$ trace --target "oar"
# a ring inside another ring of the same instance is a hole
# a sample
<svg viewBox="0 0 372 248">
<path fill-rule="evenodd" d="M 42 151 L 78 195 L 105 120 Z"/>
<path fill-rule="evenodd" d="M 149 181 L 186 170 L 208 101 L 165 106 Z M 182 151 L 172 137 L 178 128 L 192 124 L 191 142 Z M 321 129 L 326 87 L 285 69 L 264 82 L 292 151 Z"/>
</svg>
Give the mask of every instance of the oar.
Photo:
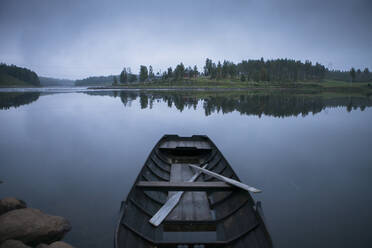
<svg viewBox="0 0 372 248">
<path fill-rule="evenodd" d="M 158 211 L 149 221 L 151 224 L 155 226 L 159 226 L 162 222 L 176 206 L 180 200 L 184 192 L 185 191 L 178 191 L 170 197 L 167 201 Z M 202 172 L 198 171 L 188 180 L 188 182 L 192 182 L 196 180 L 201 173 Z M 206 168 L 208 164 L 205 164 L 202 168 Z M 200 168 L 202 167 L 197 167 Z"/>
<path fill-rule="evenodd" d="M 263 192 L 260 190 L 242 183 L 233 179 L 225 177 L 221 175 L 206 169 L 204 167 L 202 168 L 198 166 L 190 164 L 188 164 L 189 166 L 202 172 L 213 177 L 214 177 L 227 183 L 240 188 L 254 193 L 258 193 Z"/>
</svg>

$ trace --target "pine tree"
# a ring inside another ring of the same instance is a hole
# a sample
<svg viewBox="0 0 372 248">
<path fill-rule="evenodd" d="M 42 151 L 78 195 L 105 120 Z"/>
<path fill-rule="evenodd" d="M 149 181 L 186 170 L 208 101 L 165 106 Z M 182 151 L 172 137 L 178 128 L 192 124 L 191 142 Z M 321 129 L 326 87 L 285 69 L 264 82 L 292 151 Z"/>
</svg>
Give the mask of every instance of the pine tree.
<svg viewBox="0 0 372 248">
<path fill-rule="evenodd" d="M 169 67 L 167 70 L 167 78 L 172 78 L 173 76 L 173 72 L 172 67 Z"/>
<path fill-rule="evenodd" d="M 217 75 L 216 76 L 217 80 L 221 79 L 222 75 L 222 66 L 220 62 L 221 61 L 218 61 L 217 68 Z"/>
<path fill-rule="evenodd" d="M 120 77 L 120 82 L 122 83 L 126 83 L 128 80 L 128 73 L 126 68 L 124 67 L 121 73 L 119 79 Z"/>
<path fill-rule="evenodd" d="M 355 81 L 356 73 L 355 69 L 353 68 L 351 68 L 350 73 L 351 78 L 351 82 L 354 82 Z"/>
<path fill-rule="evenodd" d="M 207 58 L 205 63 L 204 70 L 204 75 L 206 76 L 210 76 L 212 74 L 213 64 L 211 59 Z"/>
<path fill-rule="evenodd" d="M 211 79 L 215 79 L 217 76 L 217 68 L 215 63 L 213 63 L 211 64 L 210 73 L 210 77 Z"/>
<path fill-rule="evenodd" d="M 140 82 L 145 82 L 148 78 L 148 70 L 146 66 L 142 65 L 140 67 L 140 72 L 139 79 L 140 77 Z"/>
<path fill-rule="evenodd" d="M 246 81 L 245 75 L 243 74 L 242 73 L 240 79 L 242 82 Z"/>
<path fill-rule="evenodd" d="M 151 65 L 149 67 L 149 75 L 148 76 L 150 81 L 154 80 L 155 76 L 153 72 L 153 69 Z"/>
<path fill-rule="evenodd" d="M 229 73 L 229 62 L 225 60 L 224 61 L 222 67 L 222 78 L 225 78 L 223 79 L 227 78 L 227 77 Z"/>
<path fill-rule="evenodd" d="M 200 74 L 199 73 L 198 70 L 196 65 L 195 64 L 193 69 L 194 73 L 193 72 L 195 78 L 196 77 Z"/>
<path fill-rule="evenodd" d="M 368 68 L 365 68 L 363 72 L 363 81 L 370 81 L 371 79 L 370 73 Z"/>
<path fill-rule="evenodd" d="M 177 64 L 175 71 L 174 69 L 174 74 L 175 80 L 180 80 L 184 78 L 185 74 L 185 68 L 182 62 L 178 65 Z"/>
</svg>

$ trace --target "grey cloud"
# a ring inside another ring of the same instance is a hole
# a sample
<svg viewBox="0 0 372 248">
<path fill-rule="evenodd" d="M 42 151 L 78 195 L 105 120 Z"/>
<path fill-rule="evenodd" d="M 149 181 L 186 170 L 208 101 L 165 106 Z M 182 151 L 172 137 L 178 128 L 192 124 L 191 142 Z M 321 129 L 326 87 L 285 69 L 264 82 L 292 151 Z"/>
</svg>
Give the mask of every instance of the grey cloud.
<svg viewBox="0 0 372 248">
<path fill-rule="evenodd" d="M 187 65 L 197 64 L 200 68 L 207 56 L 215 60 L 229 59 L 237 62 L 243 59 L 264 57 L 269 58 L 287 57 L 296 59 L 317 61 L 327 65 L 331 63 L 335 69 L 348 69 L 352 66 L 372 68 L 372 34 L 371 30 L 372 2 L 363 0 L 349 1 L 333 1 L 329 0 L 301 1 L 290 0 L 278 1 L 260 1 L 256 0 L 234 1 L 209 0 L 201 1 L 100 1 L 96 0 L 86 1 L 68 0 L 64 1 L 50 0 L 2 0 L 0 4 L 0 60 L 32 68 L 41 75 L 72 78 L 78 78 L 95 75 L 118 74 L 123 66 L 130 66 L 135 72 L 140 64 L 153 65 L 156 71 L 183 62 Z"/>
</svg>

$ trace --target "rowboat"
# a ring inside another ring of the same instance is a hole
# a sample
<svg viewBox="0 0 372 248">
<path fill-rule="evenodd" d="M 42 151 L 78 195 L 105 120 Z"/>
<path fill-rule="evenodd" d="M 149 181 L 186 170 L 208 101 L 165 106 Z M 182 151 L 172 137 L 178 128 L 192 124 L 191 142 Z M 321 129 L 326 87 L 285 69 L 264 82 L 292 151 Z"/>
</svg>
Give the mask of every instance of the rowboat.
<svg viewBox="0 0 372 248">
<path fill-rule="evenodd" d="M 176 135 L 164 135 L 155 146 L 148 157 L 127 197 L 122 203 L 120 215 L 115 234 L 115 248 L 150 247 L 175 247 L 179 248 L 232 247 L 246 248 L 253 247 L 272 247 L 272 241 L 265 224 L 260 202 L 255 202 L 251 196 L 250 192 L 260 192 L 260 190 L 242 183 L 220 151 L 216 146 L 207 136 L 195 135 L 191 137 L 180 137 Z"/>
</svg>

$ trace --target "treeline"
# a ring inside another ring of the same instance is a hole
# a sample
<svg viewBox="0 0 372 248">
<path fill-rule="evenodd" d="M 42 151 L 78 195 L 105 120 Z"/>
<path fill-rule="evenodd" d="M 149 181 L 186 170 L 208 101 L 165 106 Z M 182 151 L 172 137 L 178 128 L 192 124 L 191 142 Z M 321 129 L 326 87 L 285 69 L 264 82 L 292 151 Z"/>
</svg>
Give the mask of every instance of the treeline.
<svg viewBox="0 0 372 248">
<path fill-rule="evenodd" d="M 326 68 L 319 63 L 313 64 L 309 61 L 304 62 L 286 59 L 266 60 L 262 58 L 259 60 L 244 60 L 237 64 L 226 60 L 222 62 L 218 61 L 216 65 L 211 59 L 207 59 L 204 68 L 204 75 L 208 76 L 212 79 L 227 79 L 225 78 L 235 79 L 239 77 L 241 81 L 270 82 L 270 81 L 281 82 L 313 81 L 320 81 L 324 79 Z"/>
<path fill-rule="evenodd" d="M 121 83 L 144 82 L 152 82 L 161 80 L 162 81 L 168 80 L 173 81 L 178 81 L 187 78 L 192 78 L 196 77 L 200 75 L 196 65 L 192 69 L 190 66 L 186 68 L 183 63 L 179 63 L 174 69 L 170 67 L 162 73 L 160 71 L 155 74 L 151 65 L 148 67 L 144 65 L 140 66 L 139 74 L 138 76 L 130 72 L 130 68 L 124 68 L 121 73 L 119 78 Z"/>
<path fill-rule="evenodd" d="M 367 67 L 363 71 L 360 69 L 351 68 L 351 70 L 350 71 L 330 70 L 327 71 L 326 76 L 327 79 L 340 81 L 351 82 L 349 81 L 358 82 L 372 82 L 372 74 Z"/>
<path fill-rule="evenodd" d="M 353 82 L 372 82 L 372 73 L 366 68 L 362 71 L 359 69 L 356 70 L 353 68 L 349 71 L 330 70 L 319 63 L 313 63 L 307 60 L 304 62 L 298 60 L 286 59 L 264 60 L 263 58 L 255 60 L 243 60 L 239 63 L 235 63 L 227 60 L 215 62 L 207 58 L 201 71 L 199 71 L 197 66 L 186 66 L 181 62 L 173 68 L 169 67 L 163 72 L 159 71 L 155 73 L 152 66 L 140 65 L 139 71 L 139 75 L 134 74 L 129 67 L 124 67 L 119 76 L 114 75 L 103 77 L 89 77 L 85 79 L 75 81 L 75 85 L 79 86 L 98 85 L 114 85 L 139 82 L 174 82 L 185 81 L 202 77 L 212 80 L 232 81 L 271 82 L 320 82 L 326 80 Z"/>
<path fill-rule="evenodd" d="M 121 83 L 128 83 L 126 82 L 132 83 L 137 81 L 137 75 L 133 74 L 131 71 L 130 67 L 124 67 L 122 71 L 119 76 L 119 79 Z M 151 70 L 152 72 L 152 68 L 150 65 Z M 143 69 L 142 66 L 141 69 Z M 146 69 L 147 71 L 147 66 Z M 115 80 L 114 83 L 115 85 Z"/>
<path fill-rule="evenodd" d="M 64 79 L 60 79 L 48 77 L 45 77 L 39 76 L 40 84 L 43 86 L 74 86 L 75 82 L 74 80 Z"/>
<path fill-rule="evenodd" d="M 78 86 L 86 86 L 105 85 L 111 85 L 114 81 L 114 79 L 118 76 L 112 75 L 108 76 L 97 76 L 89 77 L 84 79 L 78 80 L 75 81 L 75 85 Z"/>
<path fill-rule="evenodd" d="M 177 81 L 185 79 L 195 78 L 201 76 L 216 80 L 227 79 L 246 81 L 265 82 L 273 81 L 278 82 L 316 81 L 324 80 L 327 69 L 319 63 L 313 64 L 309 61 L 303 62 L 287 59 L 265 60 L 262 58 L 259 60 L 244 60 L 237 64 L 226 60 L 215 63 L 211 59 L 207 58 L 204 66 L 203 71 L 199 72 L 196 65 L 185 67 L 183 63 L 178 64 L 174 69 L 170 67 L 162 73 L 159 72 L 155 75 L 151 66 L 147 67 L 148 66 L 140 65 L 139 82 L 150 82 L 160 80 Z M 121 72 L 120 81 L 122 83 L 135 82 L 135 77 L 133 80 L 129 80 L 127 69 L 126 68 Z"/>
<path fill-rule="evenodd" d="M 29 84 L 35 86 L 40 86 L 40 81 L 38 75 L 34 72 L 26 68 L 19 67 L 14 65 L 8 65 L 4 63 L 0 63 L 0 84 L 5 85 Z"/>
</svg>

